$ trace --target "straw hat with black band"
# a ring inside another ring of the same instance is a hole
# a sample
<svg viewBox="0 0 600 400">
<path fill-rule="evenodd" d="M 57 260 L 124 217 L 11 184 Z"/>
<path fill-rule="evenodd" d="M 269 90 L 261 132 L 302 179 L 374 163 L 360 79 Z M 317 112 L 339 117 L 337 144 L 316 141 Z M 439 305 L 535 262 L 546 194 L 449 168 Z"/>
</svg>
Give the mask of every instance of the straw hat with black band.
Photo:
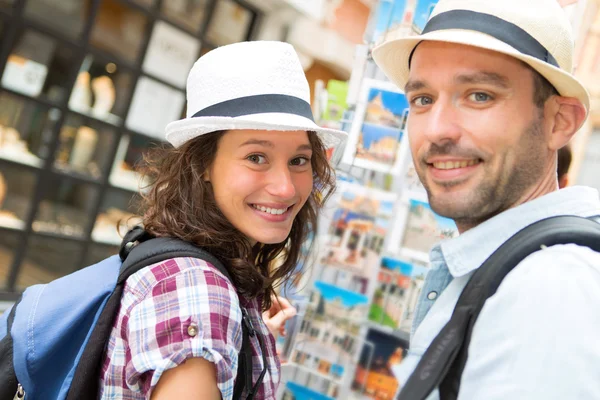
<svg viewBox="0 0 600 400">
<path fill-rule="evenodd" d="M 523 61 L 547 79 L 556 89 L 561 96 L 576 98 L 584 105 L 588 113 L 590 101 L 588 93 L 582 84 L 572 75 L 574 46 L 571 25 L 565 13 L 556 0 L 439 0 L 420 36 L 394 37 L 394 32 L 390 32 L 385 41 L 373 50 L 373 58 L 389 79 L 403 89 L 408 81 L 412 53 L 421 41 L 440 41 L 468 45 L 502 53 Z"/>
</svg>

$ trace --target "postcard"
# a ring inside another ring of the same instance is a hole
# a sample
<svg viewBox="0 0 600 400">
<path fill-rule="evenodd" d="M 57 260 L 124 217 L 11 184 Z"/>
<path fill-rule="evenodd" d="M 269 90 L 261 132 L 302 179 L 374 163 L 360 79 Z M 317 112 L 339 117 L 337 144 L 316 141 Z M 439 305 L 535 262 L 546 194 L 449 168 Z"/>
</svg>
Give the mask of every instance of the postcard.
<svg viewBox="0 0 600 400">
<path fill-rule="evenodd" d="M 349 288 L 363 294 L 367 293 L 367 288 L 369 281 L 375 278 L 380 256 L 388 233 L 392 228 L 393 214 L 397 201 L 397 194 L 353 184 L 344 184 L 339 197 L 337 208 L 332 212 L 331 221 L 327 235 L 327 242 L 323 244 L 323 250 L 319 261 L 322 265 L 321 274 L 335 274 L 340 281 L 334 282 L 329 279 L 324 280 Z M 354 283 L 346 281 L 353 278 Z"/>
<path fill-rule="evenodd" d="M 422 32 L 433 10 L 437 4 L 438 0 L 418 0 L 415 9 L 413 23 L 413 29 L 418 35 Z"/>
<path fill-rule="evenodd" d="M 431 209 L 430 205 L 426 202 L 414 199 L 410 199 L 408 213 L 405 226 L 404 233 L 401 238 L 400 247 L 423 253 L 429 253 L 432 247 L 440 241 L 458 236 L 458 232 L 455 224 L 453 220 L 438 215 Z"/>
<path fill-rule="evenodd" d="M 391 83 L 369 79 L 365 79 L 361 91 L 360 99 L 357 105 L 347 144 L 341 162 L 346 164 L 383 173 L 398 174 L 401 168 L 401 143 L 405 128 L 408 111 L 408 102 L 405 95 Z"/>
<path fill-rule="evenodd" d="M 377 282 L 377 287 L 374 293 L 369 316 L 369 320 L 378 324 L 384 326 L 394 329 L 398 328 L 407 309 L 408 305 L 408 301 L 411 297 L 411 279 L 413 268 L 413 264 L 397 259 L 383 256 Z"/>
<path fill-rule="evenodd" d="M 368 399 L 393 399 L 400 387 L 398 382 L 393 372 L 393 368 L 401 363 L 406 355 L 408 343 L 394 336 L 374 329 L 370 329 L 367 334 L 366 338 L 367 342 L 371 346 L 365 346 L 361 355 L 352 386 L 353 390 L 361 394 Z"/>
<path fill-rule="evenodd" d="M 408 24 L 410 27 L 410 21 L 407 20 L 410 14 L 407 10 L 407 0 L 383 0 L 379 2 L 375 19 L 375 27 L 372 35 L 371 42 L 377 44 L 384 40 L 387 32 L 396 29 L 404 24 Z"/>
</svg>

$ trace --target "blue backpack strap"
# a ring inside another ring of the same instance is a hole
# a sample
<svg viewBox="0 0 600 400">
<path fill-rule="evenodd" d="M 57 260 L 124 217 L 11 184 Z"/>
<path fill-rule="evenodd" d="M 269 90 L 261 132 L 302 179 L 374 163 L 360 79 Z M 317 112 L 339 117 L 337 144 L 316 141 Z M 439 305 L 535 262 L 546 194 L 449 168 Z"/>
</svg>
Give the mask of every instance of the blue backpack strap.
<svg viewBox="0 0 600 400">
<path fill-rule="evenodd" d="M 400 400 L 425 400 L 435 388 L 439 387 L 441 400 L 457 400 L 460 387 L 460 381 L 468 356 L 468 349 L 474 325 L 487 299 L 495 293 L 506 275 L 528 256 L 544 247 L 548 247 L 560 244 L 575 244 L 588 247 L 600 253 L 600 224 L 589 219 L 572 216 L 559 216 L 549 218 L 536 222 L 517 233 L 492 254 L 472 276 L 460 296 L 451 318 L 430 345 L 397 397 Z"/>
<path fill-rule="evenodd" d="M 190 257 L 205 260 L 211 264 L 227 277 L 232 284 L 234 284 L 226 268 L 215 256 L 189 242 L 174 238 L 154 238 L 140 227 L 136 227 L 127 233 L 123 239 L 119 254 L 123 261 L 115 290 L 109 299 L 99 319 L 79 362 L 71 387 L 67 396 L 67 400 L 74 400 L 92 398 L 96 398 L 99 391 L 99 382 L 101 364 L 108 339 L 111 333 L 113 324 L 119 308 L 125 281 L 133 274 L 150 265 L 178 257 Z M 238 366 L 238 376 L 252 376 L 252 367 L 251 362 Z M 243 323 L 243 341 L 242 354 L 249 348 L 248 331 Z"/>
</svg>

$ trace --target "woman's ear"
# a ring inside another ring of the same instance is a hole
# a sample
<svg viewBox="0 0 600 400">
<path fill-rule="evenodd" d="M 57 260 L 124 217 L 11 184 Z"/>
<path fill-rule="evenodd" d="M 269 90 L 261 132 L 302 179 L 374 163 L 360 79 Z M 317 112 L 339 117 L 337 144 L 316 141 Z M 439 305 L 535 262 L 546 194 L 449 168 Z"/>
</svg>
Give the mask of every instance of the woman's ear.
<svg viewBox="0 0 600 400">
<path fill-rule="evenodd" d="M 210 172 L 208 168 L 202 175 L 202 178 L 204 182 L 210 182 Z"/>
</svg>

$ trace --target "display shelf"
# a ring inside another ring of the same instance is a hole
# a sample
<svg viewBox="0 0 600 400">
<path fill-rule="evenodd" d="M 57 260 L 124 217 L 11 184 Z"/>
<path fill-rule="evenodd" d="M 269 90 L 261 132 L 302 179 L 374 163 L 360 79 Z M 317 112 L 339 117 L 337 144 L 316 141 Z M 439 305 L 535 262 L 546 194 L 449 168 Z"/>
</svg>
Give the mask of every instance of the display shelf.
<svg viewBox="0 0 600 400">
<path fill-rule="evenodd" d="M 78 236 L 58 233 L 47 231 L 41 230 L 37 230 L 35 227 L 36 221 L 33 224 L 33 231 L 35 235 L 40 237 L 47 238 L 76 242 L 80 243 L 86 241 L 86 238 L 82 236 Z"/>
<path fill-rule="evenodd" d="M 43 165 L 43 160 L 36 157 L 36 160 L 32 159 L 22 158 L 9 153 L 4 151 L 0 148 L 0 161 L 12 165 L 22 167 L 33 170 L 40 170 Z"/>
<path fill-rule="evenodd" d="M 25 222 L 15 217 L 3 215 L 2 210 L 0 210 L 0 231 L 4 230 L 10 232 L 21 232 L 25 230 Z"/>
</svg>

